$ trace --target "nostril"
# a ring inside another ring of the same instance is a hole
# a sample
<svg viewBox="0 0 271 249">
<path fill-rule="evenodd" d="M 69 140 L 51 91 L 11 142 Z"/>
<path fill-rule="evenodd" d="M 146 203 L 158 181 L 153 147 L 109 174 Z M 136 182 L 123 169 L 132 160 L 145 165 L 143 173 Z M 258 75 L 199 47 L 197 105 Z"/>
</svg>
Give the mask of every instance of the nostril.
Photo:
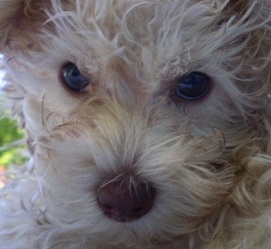
<svg viewBox="0 0 271 249">
<path fill-rule="evenodd" d="M 145 215 L 152 209 L 156 193 L 155 189 L 154 189 L 150 183 L 146 183 L 140 182 L 131 184 L 122 179 L 122 180 L 113 181 L 106 184 L 101 187 L 97 190 L 97 201 L 101 210 L 107 216 L 118 221 L 124 222 L 133 220 L 138 219 Z"/>
</svg>

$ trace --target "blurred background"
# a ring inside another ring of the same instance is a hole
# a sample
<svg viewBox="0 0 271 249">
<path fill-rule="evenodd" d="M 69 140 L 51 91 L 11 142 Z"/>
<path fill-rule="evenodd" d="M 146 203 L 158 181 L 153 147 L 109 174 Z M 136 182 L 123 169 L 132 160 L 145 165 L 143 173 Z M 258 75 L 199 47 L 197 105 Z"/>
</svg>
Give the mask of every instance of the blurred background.
<svg viewBox="0 0 271 249">
<path fill-rule="evenodd" d="M 4 185 L 7 180 L 5 176 L 5 172 L 13 167 L 19 166 L 25 163 L 27 158 L 26 148 L 24 144 L 24 132 L 21 128 L 20 130 L 17 120 L 11 117 L 11 113 L 6 104 L 5 104 L 7 100 L 5 98 L 3 92 L 1 92 L 1 89 L 5 83 L 4 80 L 4 72 L 0 69 L 0 188 Z M 0 65 L 3 60 L 3 57 L 0 53 Z"/>
</svg>

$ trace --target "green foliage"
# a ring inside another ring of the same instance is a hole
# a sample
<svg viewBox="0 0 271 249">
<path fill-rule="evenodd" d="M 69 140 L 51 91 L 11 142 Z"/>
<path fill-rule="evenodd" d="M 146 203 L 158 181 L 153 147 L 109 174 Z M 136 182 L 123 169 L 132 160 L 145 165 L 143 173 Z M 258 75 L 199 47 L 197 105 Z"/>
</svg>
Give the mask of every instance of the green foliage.
<svg viewBox="0 0 271 249">
<path fill-rule="evenodd" d="M 18 127 L 18 123 L 8 115 L 8 111 L 2 106 L 4 101 L 0 91 L 0 179 L 1 177 L 1 171 L 3 167 L 7 168 L 12 165 L 20 165 L 24 163 L 27 159 L 26 153 L 26 149 L 23 142 L 24 132 Z M 0 90 L 4 83 L 3 77 L 4 75 L 4 71 L 0 69 Z M 0 54 L 0 64 L 4 56 Z M 1 178 L 0 183 L 1 185 Z"/>
<path fill-rule="evenodd" d="M 11 165 L 19 165 L 23 164 L 26 160 L 27 158 L 25 154 L 24 156 L 25 147 L 22 142 L 24 135 L 23 131 L 19 128 L 17 122 L 6 115 L 2 112 L 0 122 L 0 166 L 5 166 L 3 167 L 7 168 Z"/>
</svg>

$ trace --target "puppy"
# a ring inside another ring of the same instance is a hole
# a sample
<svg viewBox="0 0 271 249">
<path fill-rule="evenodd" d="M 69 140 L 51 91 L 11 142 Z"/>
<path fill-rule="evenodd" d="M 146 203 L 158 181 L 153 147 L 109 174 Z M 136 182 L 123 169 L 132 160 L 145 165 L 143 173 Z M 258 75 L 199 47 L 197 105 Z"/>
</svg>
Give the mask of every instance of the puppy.
<svg viewBox="0 0 271 249">
<path fill-rule="evenodd" d="M 6 186 L 1 190 L 0 205 L 0 249 L 246 249 L 271 249 L 270 219 L 271 205 L 270 89 L 271 83 L 271 0 L 53 0 L 0 0 L 0 49 L 5 58 L 3 67 L 6 73 L 5 93 L 11 100 L 14 114 L 19 117 L 27 135 L 27 143 L 31 157 L 25 169 L 13 175 Z"/>
</svg>

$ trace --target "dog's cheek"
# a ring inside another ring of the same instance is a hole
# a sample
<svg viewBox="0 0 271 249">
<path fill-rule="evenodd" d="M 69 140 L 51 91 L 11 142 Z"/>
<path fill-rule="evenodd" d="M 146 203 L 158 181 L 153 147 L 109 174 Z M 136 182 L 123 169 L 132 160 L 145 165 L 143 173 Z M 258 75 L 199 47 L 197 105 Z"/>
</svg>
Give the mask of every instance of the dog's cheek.
<svg viewBox="0 0 271 249">
<path fill-rule="evenodd" d="M 20 85 L 24 90 L 24 96 L 22 100 L 22 106 L 25 126 L 27 130 L 31 130 L 31 132 L 34 137 L 38 137 L 42 132 L 46 130 L 50 130 L 59 125 L 63 123 L 63 118 L 69 115 L 70 112 L 80 105 L 81 101 L 82 101 L 81 96 L 73 96 L 64 91 L 55 74 L 43 76 L 44 75 L 35 75 L 31 74 L 26 77 L 21 77 L 21 81 L 18 81 L 13 84 Z"/>
<path fill-rule="evenodd" d="M 26 96 L 24 99 L 23 106 L 23 111 L 25 120 L 25 127 L 28 133 L 29 137 L 33 139 L 34 138 L 41 132 L 43 127 L 42 123 L 42 109 L 40 103 L 37 98 L 33 97 Z"/>
</svg>

